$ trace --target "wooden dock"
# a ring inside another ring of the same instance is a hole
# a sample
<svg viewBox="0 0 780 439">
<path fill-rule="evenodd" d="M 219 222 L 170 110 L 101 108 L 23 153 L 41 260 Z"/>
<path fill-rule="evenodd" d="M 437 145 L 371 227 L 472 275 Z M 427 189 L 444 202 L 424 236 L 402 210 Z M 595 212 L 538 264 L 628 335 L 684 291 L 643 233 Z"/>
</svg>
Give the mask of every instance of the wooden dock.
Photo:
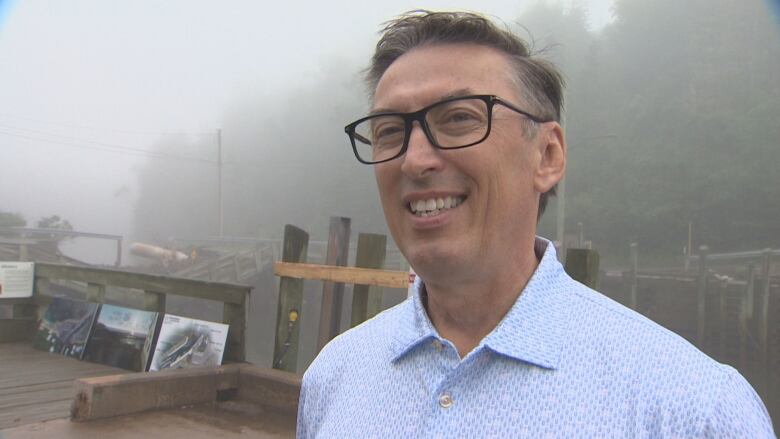
<svg viewBox="0 0 780 439">
<path fill-rule="evenodd" d="M 29 342 L 0 343 L 0 430 L 37 422 L 69 417 L 73 393 L 74 380 L 79 378 L 121 374 L 129 373 L 124 370 L 102 365 L 79 361 L 75 359 L 36 350 L 32 348 Z"/>
<path fill-rule="evenodd" d="M 136 373 L 35 350 L 27 343 L 0 343 L 0 437 L 4 439 L 23 439 L 56 437 L 66 439 L 159 437 L 195 439 L 200 438 L 294 438 L 300 378 L 292 374 L 259 368 L 248 364 L 235 364 L 214 369 L 188 369 Z"/>
</svg>

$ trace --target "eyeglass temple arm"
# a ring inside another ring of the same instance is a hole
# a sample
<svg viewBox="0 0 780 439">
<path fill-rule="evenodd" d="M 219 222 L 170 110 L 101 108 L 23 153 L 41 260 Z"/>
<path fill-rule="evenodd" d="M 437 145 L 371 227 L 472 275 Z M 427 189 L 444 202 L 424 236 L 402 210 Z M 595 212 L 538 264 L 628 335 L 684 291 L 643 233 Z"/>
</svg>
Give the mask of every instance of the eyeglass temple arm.
<svg viewBox="0 0 780 439">
<path fill-rule="evenodd" d="M 516 112 L 525 116 L 531 120 L 538 123 L 544 123 L 552 121 L 547 119 L 542 119 L 516 107 L 512 104 L 504 100 L 497 97 L 493 97 L 495 102 L 504 106 Z"/>
</svg>

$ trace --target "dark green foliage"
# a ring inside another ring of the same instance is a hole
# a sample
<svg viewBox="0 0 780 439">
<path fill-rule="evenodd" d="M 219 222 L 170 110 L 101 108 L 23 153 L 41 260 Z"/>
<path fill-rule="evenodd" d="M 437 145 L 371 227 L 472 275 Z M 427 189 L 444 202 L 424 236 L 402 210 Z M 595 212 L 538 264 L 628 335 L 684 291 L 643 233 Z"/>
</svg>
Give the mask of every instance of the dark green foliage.
<svg viewBox="0 0 780 439">
<path fill-rule="evenodd" d="M 566 227 L 572 231 L 579 221 L 609 264 L 626 259 L 630 241 L 638 241 L 644 258 L 668 263 L 681 254 L 687 242 L 688 224 L 692 223 L 694 248 L 707 243 L 715 252 L 780 246 L 780 123 L 780 35 L 761 2 L 625 0 L 617 3 L 616 22 L 588 39 L 590 47 L 562 60 L 569 80 L 566 126 L 570 150 Z M 551 35 L 572 35 L 572 28 L 583 27 L 576 14 L 570 14 L 560 29 L 547 29 Z M 583 39 L 559 42 L 564 47 L 582 47 Z"/>
</svg>

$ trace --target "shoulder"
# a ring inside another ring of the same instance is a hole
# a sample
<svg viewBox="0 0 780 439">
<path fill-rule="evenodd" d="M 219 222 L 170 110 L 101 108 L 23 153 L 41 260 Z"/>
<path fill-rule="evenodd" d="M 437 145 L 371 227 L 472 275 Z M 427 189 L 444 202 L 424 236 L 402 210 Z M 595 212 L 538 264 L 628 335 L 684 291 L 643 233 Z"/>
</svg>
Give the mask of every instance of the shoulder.
<svg viewBox="0 0 780 439">
<path fill-rule="evenodd" d="M 387 373 L 390 364 L 394 331 L 407 320 L 411 310 L 407 307 L 414 306 L 409 299 L 385 311 L 336 337 L 324 347 L 303 375 L 299 404 L 298 419 L 298 437 L 313 437 L 328 419 L 334 419 L 327 414 L 337 412 L 365 396 L 363 390 L 367 386 L 375 386 L 377 381 L 386 381 L 379 378 Z"/>
<path fill-rule="evenodd" d="M 408 319 L 413 307 L 411 300 L 407 300 L 382 312 L 363 323 L 342 333 L 327 344 L 317 356 L 306 371 L 303 378 L 303 386 L 321 386 L 338 387 L 348 370 L 352 374 L 357 370 L 370 369 L 390 362 L 392 344 L 394 343 L 394 335 Z"/>
<path fill-rule="evenodd" d="M 588 365 L 601 380 L 626 389 L 625 396 L 643 400 L 635 404 L 644 409 L 645 427 L 651 430 L 698 437 L 774 437 L 766 408 L 748 382 L 732 367 L 719 363 L 702 352 L 684 338 L 636 312 L 585 286 L 572 282 L 570 299 L 572 306 L 570 336 L 570 346 L 578 346 L 569 350 L 569 358 L 573 364 Z"/>
</svg>

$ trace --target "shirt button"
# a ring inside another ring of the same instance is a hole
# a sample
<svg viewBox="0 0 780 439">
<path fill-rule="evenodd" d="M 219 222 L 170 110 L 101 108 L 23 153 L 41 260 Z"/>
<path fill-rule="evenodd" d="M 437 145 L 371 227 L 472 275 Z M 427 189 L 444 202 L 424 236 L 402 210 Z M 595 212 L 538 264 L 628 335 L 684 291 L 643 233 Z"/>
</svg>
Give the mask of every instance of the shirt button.
<svg viewBox="0 0 780 439">
<path fill-rule="evenodd" d="M 453 399 L 451 395 L 449 393 L 445 392 L 440 395 L 438 400 L 439 404 L 442 408 L 450 408 L 453 404 Z"/>
</svg>

